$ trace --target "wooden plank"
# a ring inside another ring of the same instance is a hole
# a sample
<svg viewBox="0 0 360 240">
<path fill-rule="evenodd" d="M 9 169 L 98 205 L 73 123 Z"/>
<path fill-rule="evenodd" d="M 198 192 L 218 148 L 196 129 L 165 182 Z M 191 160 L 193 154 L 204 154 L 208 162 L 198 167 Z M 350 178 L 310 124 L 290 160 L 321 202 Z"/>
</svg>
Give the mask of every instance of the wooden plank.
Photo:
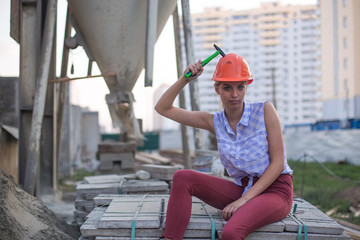
<svg viewBox="0 0 360 240">
<path fill-rule="evenodd" d="M 113 153 L 130 152 L 134 152 L 135 154 L 136 148 L 136 142 L 106 142 L 99 144 L 98 145 L 98 152 L 99 154 L 106 153 Z"/>
<path fill-rule="evenodd" d="M 140 155 L 142 154 L 136 153 L 134 159 L 137 163 L 138 162 L 145 164 L 153 164 L 156 162 L 151 159 L 147 157 Z"/>
<path fill-rule="evenodd" d="M 163 164 L 167 165 L 165 164 L 169 164 L 171 163 L 171 159 L 156 155 L 143 152 L 138 152 L 137 154 L 140 156 L 147 158 L 159 163 Z"/>
</svg>

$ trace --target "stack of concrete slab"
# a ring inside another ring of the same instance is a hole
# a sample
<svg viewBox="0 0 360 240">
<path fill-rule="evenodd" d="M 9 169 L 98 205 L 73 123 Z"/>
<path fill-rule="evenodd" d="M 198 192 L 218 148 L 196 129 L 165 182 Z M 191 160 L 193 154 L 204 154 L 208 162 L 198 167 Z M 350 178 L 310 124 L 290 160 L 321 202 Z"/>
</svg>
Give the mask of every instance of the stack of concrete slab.
<svg viewBox="0 0 360 240">
<path fill-rule="evenodd" d="M 104 173 L 126 173 L 133 172 L 135 168 L 134 162 L 134 158 L 136 149 L 136 142 L 103 142 L 98 145 L 98 157 L 100 161 L 99 170 Z"/>
<path fill-rule="evenodd" d="M 94 207 L 94 203 L 93 199 L 100 194 L 145 194 L 149 193 L 156 194 L 165 194 L 169 193 L 169 187 L 168 183 L 164 181 L 156 180 L 151 179 L 146 181 L 136 179 L 136 174 L 120 175 L 111 174 L 113 175 L 101 175 L 97 176 L 85 177 L 83 181 L 77 184 L 76 190 L 77 194 L 75 202 L 75 209 L 74 216 L 79 226 L 85 221 L 85 217 L 92 211 Z"/>
<path fill-rule="evenodd" d="M 120 239 L 136 239 L 140 240 L 159 239 L 163 232 L 166 221 L 166 212 L 169 195 L 117 195 L 119 194 L 105 195 L 101 194 L 94 198 L 95 209 L 85 218 L 87 219 L 80 229 L 82 236 L 80 238 L 85 240 L 90 239 L 102 240 L 109 239 L 115 240 Z M 261 239 L 276 240 L 281 239 L 286 240 L 295 239 L 344 240 L 351 239 L 343 232 L 343 228 L 333 220 L 313 206 L 309 203 L 301 199 L 295 199 L 296 211 L 283 220 L 263 227 L 250 234 L 246 239 L 248 240 Z M 193 198 L 191 217 L 190 222 L 184 235 L 184 239 L 220 239 L 223 226 L 227 223 L 222 219 L 220 211 L 207 205 L 198 199 Z"/>
<path fill-rule="evenodd" d="M 161 180 L 170 181 L 172 180 L 173 175 L 176 171 L 182 169 L 179 167 L 174 166 L 170 166 L 151 164 L 144 164 L 140 166 L 140 169 L 144 170 L 150 173 L 152 179 L 157 179 Z"/>
</svg>

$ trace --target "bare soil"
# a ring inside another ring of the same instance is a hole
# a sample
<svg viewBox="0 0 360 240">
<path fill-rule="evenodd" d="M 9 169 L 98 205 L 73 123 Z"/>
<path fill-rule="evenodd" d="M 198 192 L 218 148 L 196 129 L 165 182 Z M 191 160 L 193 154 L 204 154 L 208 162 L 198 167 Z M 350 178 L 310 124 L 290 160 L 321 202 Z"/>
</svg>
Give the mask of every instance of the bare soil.
<svg viewBox="0 0 360 240">
<path fill-rule="evenodd" d="M 339 196 L 341 198 L 349 200 L 351 205 L 352 206 L 358 210 L 360 210 L 360 184 L 357 185 L 357 186 L 347 189 L 340 193 Z"/>
<path fill-rule="evenodd" d="M 10 239 L 14 240 L 21 239 L 59 239 L 63 240 L 72 239 L 78 239 L 79 235 L 78 229 L 73 226 L 68 225 L 65 221 L 58 219 L 54 213 L 45 206 L 36 198 L 24 191 L 21 187 L 17 185 L 11 176 L 0 170 L 0 231 L 1 233 L 0 240 L 5 240 Z"/>
</svg>

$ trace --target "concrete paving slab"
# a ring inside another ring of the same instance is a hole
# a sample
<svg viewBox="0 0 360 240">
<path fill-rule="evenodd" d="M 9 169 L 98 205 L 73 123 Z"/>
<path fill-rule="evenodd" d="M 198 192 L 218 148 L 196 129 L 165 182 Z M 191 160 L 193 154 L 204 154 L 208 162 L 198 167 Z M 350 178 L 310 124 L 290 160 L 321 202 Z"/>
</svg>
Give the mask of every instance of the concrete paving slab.
<svg viewBox="0 0 360 240">
<path fill-rule="evenodd" d="M 136 239 L 157 238 L 162 235 L 164 222 L 167 218 L 160 213 L 162 208 L 166 213 L 168 195 L 161 196 L 157 195 L 128 195 L 104 194 L 96 198 L 99 203 L 105 203 L 112 201 L 108 207 L 96 208 L 87 216 L 87 219 L 81 228 L 81 233 L 87 237 L 104 237 L 123 237 L 119 239 L 129 238 L 131 235 L 132 220 L 134 219 L 134 213 L 138 212 L 135 225 L 139 219 L 140 224 L 136 225 Z M 205 204 L 198 199 L 193 197 L 193 201 L 192 214 L 189 225 L 183 238 L 200 239 L 211 239 L 211 220 L 214 221 L 216 231 L 220 236 L 223 227 L 226 222 L 222 220 L 220 211 Z M 308 239 L 348 240 L 351 238 L 339 230 L 332 230 L 328 230 L 332 228 L 338 229 L 333 220 L 324 218 L 323 213 L 306 201 L 293 201 L 297 206 L 297 210 L 295 216 L 302 214 L 309 223 L 309 228 Z M 298 225 L 293 217 L 289 217 L 281 221 L 260 228 L 246 238 L 248 240 L 262 239 L 273 240 L 277 239 L 284 240 L 297 239 Z M 319 233 L 317 229 L 325 229 L 324 226 L 315 226 L 322 222 L 327 224 L 328 227 L 324 233 Z M 311 221 L 316 224 L 314 226 L 310 225 Z M 140 208 L 139 201 L 143 201 Z"/>
<path fill-rule="evenodd" d="M 162 173 L 167 173 L 165 174 L 171 173 L 175 173 L 176 171 L 181 169 L 180 167 L 170 166 L 163 165 L 151 164 L 144 164 L 140 166 L 140 169 L 151 172 Z"/>
<path fill-rule="evenodd" d="M 169 189 L 169 188 L 168 184 L 164 181 L 155 181 L 146 180 L 148 181 L 138 180 L 128 180 L 130 181 L 123 182 L 120 186 L 120 192 L 125 193 L 145 192 L 150 192 L 165 191 Z"/>
<path fill-rule="evenodd" d="M 76 188 L 77 195 L 79 199 L 91 200 L 99 194 L 114 194 L 119 193 L 119 183 L 107 183 L 103 184 L 78 184 Z"/>
<path fill-rule="evenodd" d="M 285 231 L 294 232 L 298 230 L 299 226 L 298 222 L 306 224 L 309 233 L 330 234 L 341 235 L 344 230 L 342 226 L 315 207 L 308 202 L 304 200 L 293 200 L 293 210 L 295 205 L 297 205 L 295 214 L 291 214 L 286 218 L 282 220 L 286 224 Z"/>
<path fill-rule="evenodd" d="M 91 184 L 108 183 L 118 183 L 125 178 L 122 177 L 124 176 L 113 174 L 108 174 L 110 175 L 105 175 L 89 176 L 84 178 L 84 183 Z"/>
<path fill-rule="evenodd" d="M 156 179 L 171 181 L 173 176 L 173 175 L 176 171 L 181 169 L 180 167 L 170 166 L 159 165 L 153 164 L 144 164 L 140 166 L 140 169 L 150 172 L 151 176 L 151 178 Z"/>
<path fill-rule="evenodd" d="M 131 228 L 134 221 L 136 228 L 160 228 L 160 221 L 161 199 L 159 198 L 146 199 L 138 198 L 127 198 L 125 199 L 114 199 L 109 206 L 99 221 L 98 228 Z"/>
<path fill-rule="evenodd" d="M 98 196 L 94 198 L 95 207 L 96 206 L 108 206 L 111 202 L 113 199 L 117 199 L 122 198 L 120 199 L 127 198 L 134 198 L 134 197 L 138 198 L 139 196 L 140 195 L 130 194 L 125 195 L 119 194 L 99 194 Z M 147 197 L 147 198 L 151 198 L 150 199 L 154 197 L 159 198 L 167 198 L 170 196 L 167 194 L 159 194 L 153 195 L 149 194 Z"/>
<path fill-rule="evenodd" d="M 281 232 L 283 233 L 263 232 L 253 232 L 246 237 L 245 240 L 257 240 L 261 239 L 272 240 L 296 240 L 298 236 L 297 233 Z M 339 235 L 335 235 L 315 234 L 308 234 L 308 239 L 319 240 L 350 240 L 350 239 L 347 235 L 343 234 Z M 302 234 L 300 239 L 304 239 L 304 235 Z M 221 236 L 221 232 L 219 232 L 220 237 Z"/>
<path fill-rule="evenodd" d="M 75 209 L 81 211 L 90 212 L 94 207 L 94 202 L 92 200 L 88 200 L 80 199 L 77 198 L 75 201 Z"/>
<path fill-rule="evenodd" d="M 192 205 L 191 218 L 188 226 L 187 229 L 206 229 L 210 231 L 211 231 L 212 227 L 212 222 L 214 222 L 215 229 L 222 229 L 223 227 L 223 223 L 221 213 L 216 209 L 208 205 L 207 205 L 200 201 L 195 200 Z"/>
</svg>

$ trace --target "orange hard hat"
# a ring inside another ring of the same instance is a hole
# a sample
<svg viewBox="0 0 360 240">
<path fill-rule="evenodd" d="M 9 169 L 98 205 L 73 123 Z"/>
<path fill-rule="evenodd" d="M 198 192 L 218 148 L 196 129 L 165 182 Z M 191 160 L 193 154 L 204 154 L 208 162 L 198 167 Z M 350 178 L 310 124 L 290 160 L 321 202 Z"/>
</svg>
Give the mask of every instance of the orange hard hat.
<svg viewBox="0 0 360 240">
<path fill-rule="evenodd" d="M 239 55 L 232 53 L 230 53 L 221 58 L 220 59 L 216 67 L 212 80 L 217 81 L 233 81 L 231 82 L 240 81 L 248 81 L 248 85 L 249 84 L 253 81 L 253 77 L 251 73 L 250 68 L 246 60 L 246 59 Z"/>
</svg>

